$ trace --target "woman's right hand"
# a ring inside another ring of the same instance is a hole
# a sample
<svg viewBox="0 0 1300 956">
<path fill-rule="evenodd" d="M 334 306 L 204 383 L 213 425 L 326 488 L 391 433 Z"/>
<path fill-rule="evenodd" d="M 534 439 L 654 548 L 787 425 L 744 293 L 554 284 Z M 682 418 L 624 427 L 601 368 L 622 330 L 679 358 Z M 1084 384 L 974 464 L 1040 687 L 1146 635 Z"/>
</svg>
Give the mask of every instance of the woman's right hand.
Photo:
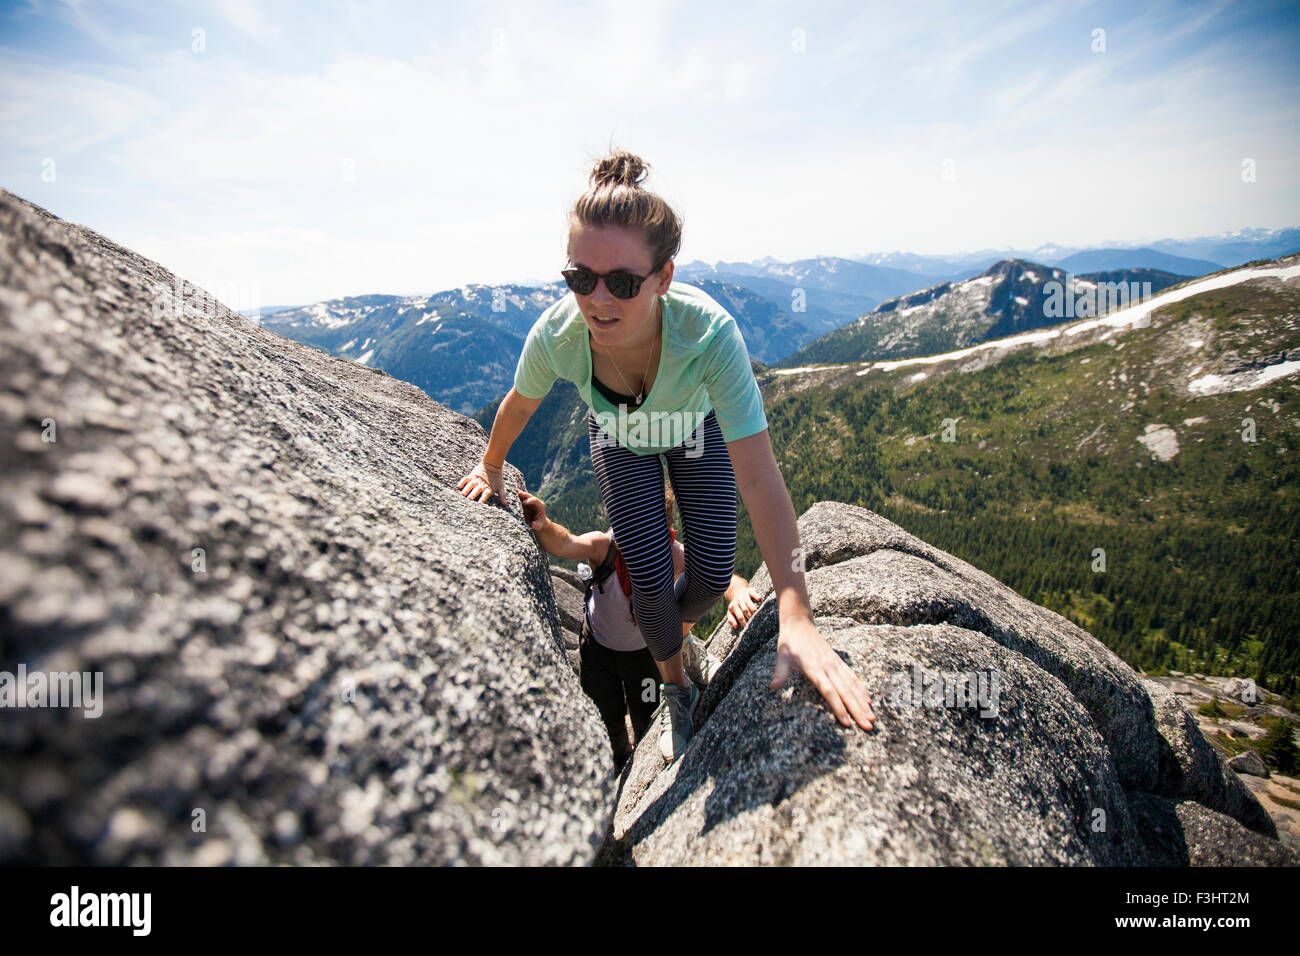
<svg viewBox="0 0 1300 956">
<path fill-rule="evenodd" d="M 730 603 L 727 610 L 727 621 L 735 630 L 739 631 L 743 629 L 756 612 L 764 597 L 750 587 L 745 586 Z"/>
<path fill-rule="evenodd" d="M 494 493 L 504 504 L 504 482 L 502 473 L 492 470 L 481 461 L 476 467 L 459 481 L 456 487 L 464 497 L 487 503 Z"/>
</svg>

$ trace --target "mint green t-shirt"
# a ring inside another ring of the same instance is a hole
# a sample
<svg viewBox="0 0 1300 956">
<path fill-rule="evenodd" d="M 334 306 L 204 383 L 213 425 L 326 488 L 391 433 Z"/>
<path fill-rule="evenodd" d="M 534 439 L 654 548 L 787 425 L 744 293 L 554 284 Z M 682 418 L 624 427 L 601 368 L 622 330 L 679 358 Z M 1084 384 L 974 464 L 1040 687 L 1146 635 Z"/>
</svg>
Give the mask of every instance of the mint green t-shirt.
<svg viewBox="0 0 1300 956">
<path fill-rule="evenodd" d="M 680 445 L 713 410 L 724 440 L 729 442 L 761 432 L 768 427 L 762 397 L 753 373 L 744 340 L 733 317 L 706 292 L 684 283 L 674 282 L 663 296 L 663 329 L 659 368 L 651 391 L 637 409 L 613 406 L 593 384 L 589 332 L 572 292 L 549 307 L 531 327 L 515 371 L 514 388 L 527 399 L 544 398 L 558 377 L 573 382 L 603 431 L 636 454 L 656 454 Z"/>
</svg>

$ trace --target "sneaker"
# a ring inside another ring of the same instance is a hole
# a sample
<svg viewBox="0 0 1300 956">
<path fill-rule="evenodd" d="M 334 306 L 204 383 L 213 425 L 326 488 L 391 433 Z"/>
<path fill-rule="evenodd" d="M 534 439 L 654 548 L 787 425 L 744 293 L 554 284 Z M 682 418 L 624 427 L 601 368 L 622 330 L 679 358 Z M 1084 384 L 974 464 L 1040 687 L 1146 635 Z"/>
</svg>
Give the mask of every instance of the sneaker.
<svg viewBox="0 0 1300 956">
<path fill-rule="evenodd" d="M 689 679 L 698 686 L 704 686 L 708 681 L 706 674 L 706 657 L 704 645 L 689 633 L 683 641 L 683 668 Z"/>
<path fill-rule="evenodd" d="M 673 684 L 659 683 L 660 705 L 655 715 L 656 725 L 659 729 L 659 750 L 664 759 L 671 763 L 683 752 L 694 731 L 693 712 L 700 695 L 698 687 L 687 677 L 687 685 L 683 687 Z"/>
<path fill-rule="evenodd" d="M 683 664 L 686 675 L 699 687 L 705 688 L 709 685 L 722 664 L 714 659 L 708 653 L 709 643 L 700 640 L 689 634 L 684 645 Z"/>
</svg>

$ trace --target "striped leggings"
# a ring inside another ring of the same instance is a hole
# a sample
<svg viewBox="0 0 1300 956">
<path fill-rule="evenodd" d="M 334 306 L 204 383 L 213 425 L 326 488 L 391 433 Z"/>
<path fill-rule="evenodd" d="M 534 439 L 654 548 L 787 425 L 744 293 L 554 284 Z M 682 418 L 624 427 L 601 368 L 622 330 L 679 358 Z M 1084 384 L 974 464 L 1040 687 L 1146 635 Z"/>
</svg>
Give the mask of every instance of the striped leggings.
<svg viewBox="0 0 1300 956">
<path fill-rule="evenodd" d="M 638 455 L 618 444 L 613 436 L 603 433 L 590 409 L 587 416 L 591 456 L 613 533 L 628 569 L 633 592 L 632 611 L 652 656 L 659 661 L 668 660 L 681 650 L 683 621 L 696 621 L 725 594 L 735 565 L 737 492 L 732 464 L 713 410 L 709 413 L 690 438 L 663 453 Z M 662 457 L 665 462 L 683 525 L 685 544 L 685 573 L 675 583 L 671 541 L 665 517 Z"/>
</svg>

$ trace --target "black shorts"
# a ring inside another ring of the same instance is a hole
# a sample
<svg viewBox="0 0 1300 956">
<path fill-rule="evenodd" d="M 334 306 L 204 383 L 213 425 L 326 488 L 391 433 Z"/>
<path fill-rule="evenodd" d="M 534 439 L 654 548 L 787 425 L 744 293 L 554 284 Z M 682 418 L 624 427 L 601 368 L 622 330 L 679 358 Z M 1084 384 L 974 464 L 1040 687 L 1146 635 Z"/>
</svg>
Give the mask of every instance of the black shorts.
<svg viewBox="0 0 1300 956">
<path fill-rule="evenodd" d="M 606 647 L 591 637 L 588 629 L 584 628 L 579 647 L 581 687 L 596 704 L 610 736 L 616 763 L 620 765 L 632 748 L 625 727 L 625 715 L 630 715 L 634 733 L 638 741 L 644 736 L 658 702 L 659 671 L 647 647 L 633 651 L 618 651 Z"/>
</svg>

